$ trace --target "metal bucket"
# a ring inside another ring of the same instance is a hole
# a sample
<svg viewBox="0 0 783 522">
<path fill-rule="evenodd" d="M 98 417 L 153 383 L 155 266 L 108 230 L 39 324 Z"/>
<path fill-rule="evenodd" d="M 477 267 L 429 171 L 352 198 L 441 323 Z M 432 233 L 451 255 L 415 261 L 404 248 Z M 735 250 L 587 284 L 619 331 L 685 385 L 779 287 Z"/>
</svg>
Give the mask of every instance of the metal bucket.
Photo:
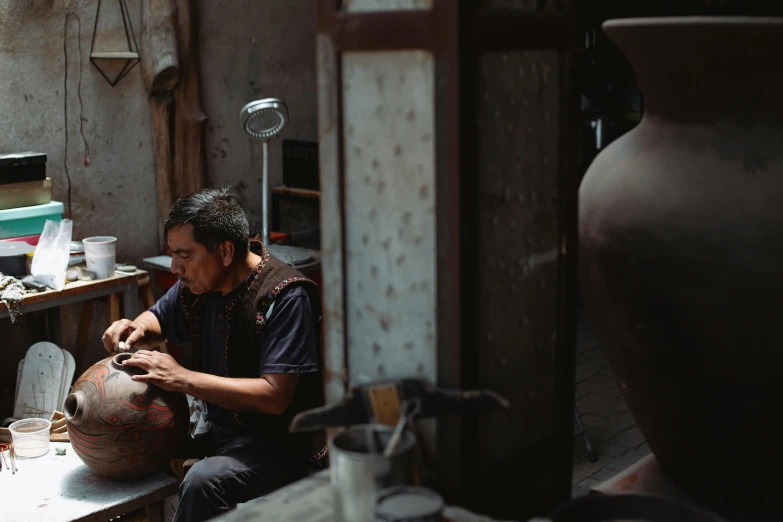
<svg viewBox="0 0 783 522">
<path fill-rule="evenodd" d="M 330 467 L 330 478 L 335 497 L 335 522 L 367 522 L 373 520 L 374 504 L 375 495 L 380 491 L 393 486 L 410 485 L 414 484 L 414 452 L 416 440 L 413 434 L 407 431 L 403 433 L 401 440 L 394 453 L 389 458 L 383 457 L 383 451 L 391 438 L 394 428 L 389 426 L 373 424 L 369 425 L 357 425 L 338 432 L 329 441 Z"/>
</svg>

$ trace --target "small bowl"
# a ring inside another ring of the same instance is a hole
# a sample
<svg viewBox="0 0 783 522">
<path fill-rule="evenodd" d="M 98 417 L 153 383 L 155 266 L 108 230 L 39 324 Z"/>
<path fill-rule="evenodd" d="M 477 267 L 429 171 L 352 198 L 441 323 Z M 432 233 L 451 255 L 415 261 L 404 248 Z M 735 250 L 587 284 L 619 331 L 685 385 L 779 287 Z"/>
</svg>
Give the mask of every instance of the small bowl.
<svg viewBox="0 0 783 522">
<path fill-rule="evenodd" d="M 40 418 L 30 418 L 14 422 L 9 427 L 11 434 L 15 452 L 18 457 L 29 458 L 39 457 L 48 453 L 50 446 L 50 435 L 51 421 Z"/>
</svg>

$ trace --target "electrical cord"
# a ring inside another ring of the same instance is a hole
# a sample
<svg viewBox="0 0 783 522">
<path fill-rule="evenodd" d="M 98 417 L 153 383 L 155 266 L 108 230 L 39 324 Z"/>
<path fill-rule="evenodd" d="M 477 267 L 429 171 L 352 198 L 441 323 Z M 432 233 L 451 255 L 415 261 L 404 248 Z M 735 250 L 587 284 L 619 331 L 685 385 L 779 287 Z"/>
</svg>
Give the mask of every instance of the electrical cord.
<svg viewBox="0 0 783 522">
<path fill-rule="evenodd" d="M 65 148 L 63 161 L 67 182 L 67 199 L 69 219 L 73 219 L 73 215 L 71 205 L 71 191 L 72 187 L 70 174 L 68 168 L 68 65 L 67 40 L 67 32 L 68 20 L 72 15 L 76 20 L 78 29 L 77 38 L 79 57 L 79 70 L 77 92 L 80 107 L 79 110 L 79 128 L 84 147 L 84 164 L 89 166 L 90 160 L 90 150 L 89 145 L 84 135 L 83 126 L 83 103 L 81 93 L 82 69 L 81 30 L 81 23 L 77 14 L 73 12 L 68 12 L 65 17 L 63 32 L 63 48 L 65 65 L 64 84 L 64 122 Z"/>
</svg>

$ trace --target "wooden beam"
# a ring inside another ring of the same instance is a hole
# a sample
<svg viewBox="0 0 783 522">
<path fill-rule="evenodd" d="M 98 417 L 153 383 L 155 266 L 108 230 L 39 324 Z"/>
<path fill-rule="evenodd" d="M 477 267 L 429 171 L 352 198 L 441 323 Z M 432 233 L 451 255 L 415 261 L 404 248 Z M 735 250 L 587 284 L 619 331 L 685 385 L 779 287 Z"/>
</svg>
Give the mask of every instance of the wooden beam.
<svg viewBox="0 0 783 522">
<path fill-rule="evenodd" d="M 170 117 L 172 102 L 172 98 L 169 94 L 167 97 L 150 97 L 150 109 L 157 195 L 158 225 L 158 236 L 161 252 L 165 251 L 166 241 L 164 230 L 164 222 L 173 203 L 172 172 L 171 139 Z"/>
<path fill-rule="evenodd" d="M 164 233 L 164 222 L 173 202 L 172 180 L 171 135 L 170 121 L 172 98 L 171 91 L 179 81 L 180 71 L 177 37 L 177 15 L 174 0 L 144 0 L 143 6 L 142 51 L 143 56 L 142 65 L 143 78 L 150 95 L 150 108 L 157 194 L 158 226 L 159 246 L 163 252 L 166 247 Z"/>
<path fill-rule="evenodd" d="M 336 16 L 334 31 L 337 50 L 345 52 L 420 49 L 429 49 L 433 47 L 434 37 L 434 18 L 432 12 L 428 10 L 357 13 L 341 13 Z"/>
<path fill-rule="evenodd" d="M 176 8 L 174 0 L 144 0 L 143 4 L 142 49 L 142 71 L 146 86 L 151 95 L 158 96 L 169 94 L 178 82 L 180 69 L 178 51 L 176 27 Z"/>
<path fill-rule="evenodd" d="M 199 82 L 197 41 L 196 30 L 196 8 L 193 0 L 177 0 L 178 28 L 178 40 L 181 75 L 180 80 L 173 92 L 175 108 L 174 122 L 173 190 L 175 198 L 205 187 L 203 131 L 207 118 L 201 106 Z"/>
<path fill-rule="evenodd" d="M 333 33 L 337 49 L 342 52 L 385 51 L 419 49 L 437 50 L 443 40 L 443 24 L 438 23 L 435 17 L 437 12 L 432 10 L 400 11 L 359 13 L 338 13 L 333 19 L 333 25 L 326 28 Z M 479 53 L 519 49 L 550 49 L 567 50 L 574 47 L 574 35 L 571 29 L 571 16 L 563 13 L 535 13 L 503 9 L 478 9 L 475 17 L 463 20 L 463 45 L 473 48 Z"/>
<path fill-rule="evenodd" d="M 474 19 L 465 21 L 467 46 L 474 48 L 478 54 L 514 50 L 539 50 L 544 49 L 569 50 L 574 47 L 574 38 L 579 35 L 573 33 L 570 15 L 561 13 L 533 13 L 511 10 L 494 10 L 480 9 Z"/>
<path fill-rule="evenodd" d="M 312 199 L 320 199 L 320 192 L 315 190 L 295 188 L 292 187 L 282 186 L 271 187 L 271 193 L 276 194 Z"/>
</svg>

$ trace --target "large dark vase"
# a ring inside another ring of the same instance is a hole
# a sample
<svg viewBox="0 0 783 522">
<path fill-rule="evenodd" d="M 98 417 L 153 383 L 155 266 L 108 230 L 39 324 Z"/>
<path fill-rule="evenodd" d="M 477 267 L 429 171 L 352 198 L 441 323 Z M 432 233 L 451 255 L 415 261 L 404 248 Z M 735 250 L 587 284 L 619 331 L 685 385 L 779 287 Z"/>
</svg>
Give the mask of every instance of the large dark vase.
<svg viewBox="0 0 783 522">
<path fill-rule="evenodd" d="M 151 474 L 167 464 L 173 457 L 186 436 L 189 424 L 189 415 L 187 402 L 183 394 L 167 392 L 156 386 L 131 380 L 131 376 L 140 370 L 122 365 L 122 361 L 132 355 L 127 353 L 109 357 L 93 365 L 78 379 L 66 400 L 65 409 L 67 428 L 73 449 L 86 465 L 101 476 L 114 479 L 127 479 Z"/>
<path fill-rule="evenodd" d="M 779 468 L 783 460 L 783 192 L 783 19 L 697 17 L 610 20 L 603 29 L 628 57 L 643 91 L 644 117 L 638 126 L 602 151 L 588 170 L 580 188 L 580 282 L 590 318 L 634 417 L 668 478 L 692 497 L 710 504 L 783 519 L 783 503 L 779 499 L 783 478 Z"/>
</svg>

